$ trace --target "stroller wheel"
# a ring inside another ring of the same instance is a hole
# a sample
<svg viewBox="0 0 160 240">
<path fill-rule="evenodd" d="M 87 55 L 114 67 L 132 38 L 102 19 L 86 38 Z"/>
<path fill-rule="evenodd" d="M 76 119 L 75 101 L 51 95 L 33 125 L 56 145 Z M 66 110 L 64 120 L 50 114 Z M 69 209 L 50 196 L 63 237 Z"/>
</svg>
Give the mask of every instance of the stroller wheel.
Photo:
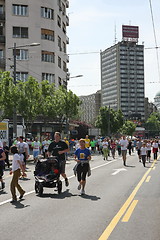
<svg viewBox="0 0 160 240">
<path fill-rule="evenodd" d="M 37 196 L 42 196 L 43 192 L 43 188 L 42 184 L 38 184 L 37 190 L 38 190 L 37 194 L 39 195 Z"/>
<path fill-rule="evenodd" d="M 37 195 L 38 191 L 38 185 L 39 185 L 36 181 L 35 184 L 35 192 Z"/>
<path fill-rule="evenodd" d="M 62 181 L 58 181 L 57 183 L 57 187 L 58 193 L 59 195 L 62 191 Z"/>
</svg>

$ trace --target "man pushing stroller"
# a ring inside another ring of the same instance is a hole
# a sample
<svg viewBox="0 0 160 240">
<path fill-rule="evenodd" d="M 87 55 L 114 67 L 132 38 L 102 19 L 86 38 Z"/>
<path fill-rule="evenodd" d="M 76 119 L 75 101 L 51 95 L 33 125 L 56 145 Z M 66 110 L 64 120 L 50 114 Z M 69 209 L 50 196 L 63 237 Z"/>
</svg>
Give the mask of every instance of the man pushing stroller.
<svg viewBox="0 0 160 240">
<path fill-rule="evenodd" d="M 65 142 L 61 140 L 61 134 L 59 132 L 55 132 L 54 137 L 54 141 L 49 145 L 48 150 L 48 157 L 52 156 L 50 155 L 56 156 L 59 162 L 61 167 L 60 166 L 60 171 L 62 176 L 65 180 L 65 183 L 66 187 L 69 186 L 68 178 L 67 177 L 65 171 L 66 160 L 65 159 L 65 153 L 69 152 L 69 150 L 68 146 Z"/>
</svg>

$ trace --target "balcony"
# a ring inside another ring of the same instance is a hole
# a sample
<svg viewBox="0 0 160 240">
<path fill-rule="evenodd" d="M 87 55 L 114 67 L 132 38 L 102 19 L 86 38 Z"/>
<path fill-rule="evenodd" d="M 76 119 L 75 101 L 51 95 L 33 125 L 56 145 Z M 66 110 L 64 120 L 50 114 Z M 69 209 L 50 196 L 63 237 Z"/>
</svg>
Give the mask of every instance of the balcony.
<svg viewBox="0 0 160 240">
<path fill-rule="evenodd" d="M 69 8 L 69 2 L 70 1 L 66 0 L 66 8 Z"/>
<path fill-rule="evenodd" d="M 66 36 L 66 43 L 69 44 L 69 38 L 70 37 Z"/>
<path fill-rule="evenodd" d="M 66 54 L 66 60 L 68 64 L 69 62 L 69 56 L 70 55 Z"/>
<path fill-rule="evenodd" d="M 66 14 L 66 26 L 69 26 L 69 18 Z"/>
<path fill-rule="evenodd" d="M 5 41 L 5 36 L 4 35 L 0 35 L 0 43 L 3 43 L 4 45 Z"/>
</svg>

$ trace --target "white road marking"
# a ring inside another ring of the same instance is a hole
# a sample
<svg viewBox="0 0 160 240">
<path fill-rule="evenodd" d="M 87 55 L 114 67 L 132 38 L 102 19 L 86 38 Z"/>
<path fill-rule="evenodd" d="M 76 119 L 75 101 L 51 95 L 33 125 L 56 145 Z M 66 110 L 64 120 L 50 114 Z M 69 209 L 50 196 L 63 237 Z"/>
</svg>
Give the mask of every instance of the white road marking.
<svg viewBox="0 0 160 240">
<path fill-rule="evenodd" d="M 91 168 L 91 170 L 94 170 L 102 167 L 110 164 L 117 161 L 118 160 L 113 160 L 108 162 L 95 167 Z M 1 206 L 8 203 L 12 201 L 12 199 L 7 199 L 9 200 L 6 200 L 2 202 L 0 202 L 0 206 Z M 25 193 L 24 197 L 25 196 L 35 193 L 35 190 L 31 190 L 33 191 L 30 191 L 26 193 Z M 74 175 L 72 175 L 67 178 L 69 179 L 71 179 L 76 176 Z M 64 181 L 63 179 L 62 181 Z"/>
<path fill-rule="evenodd" d="M 123 171 L 128 171 L 124 168 L 119 168 L 121 169 L 114 169 L 115 172 L 110 175 L 115 175 Z"/>
</svg>

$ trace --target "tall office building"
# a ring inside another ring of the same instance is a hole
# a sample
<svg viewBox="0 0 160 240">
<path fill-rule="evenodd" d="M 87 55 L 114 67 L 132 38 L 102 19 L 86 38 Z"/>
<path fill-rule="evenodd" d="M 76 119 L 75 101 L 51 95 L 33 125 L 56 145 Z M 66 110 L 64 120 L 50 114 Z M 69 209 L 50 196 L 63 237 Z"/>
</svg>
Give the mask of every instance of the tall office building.
<svg viewBox="0 0 160 240">
<path fill-rule="evenodd" d="M 67 86 L 67 63 L 69 60 L 67 53 L 67 44 L 69 43 L 69 39 L 66 34 L 66 29 L 69 24 L 69 20 L 66 11 L 69 6 L 69 0 L 20 0 L 0 0 L 0 69 L 2 70 L 13 71 L 13 49 L 9 49 L 16 44 L 16 71 L 17 79 L 24 80 L 25 81 L 28 77 L 30 75 L 40 81 L 44 79 L 49 80 L 50 83 L 55 83 L 56 86 L 63 85 Z M 40 43 L 40 46 L 28 46 L 33 43 Z"/>
<path fill-rule="evenodd" d="M 126 119 L 137 119 L 144 120 L 145 115 L 144 110 L 144 45 L 138 45 L 138 27 L 132 26 L 123 26 L 123 41 L 119 42 L 113 46 L 101 52 L 101 78 L 102 100 L 102 106 L 109 106 L 115 110 L 121 109 Z"/>
</svg>

